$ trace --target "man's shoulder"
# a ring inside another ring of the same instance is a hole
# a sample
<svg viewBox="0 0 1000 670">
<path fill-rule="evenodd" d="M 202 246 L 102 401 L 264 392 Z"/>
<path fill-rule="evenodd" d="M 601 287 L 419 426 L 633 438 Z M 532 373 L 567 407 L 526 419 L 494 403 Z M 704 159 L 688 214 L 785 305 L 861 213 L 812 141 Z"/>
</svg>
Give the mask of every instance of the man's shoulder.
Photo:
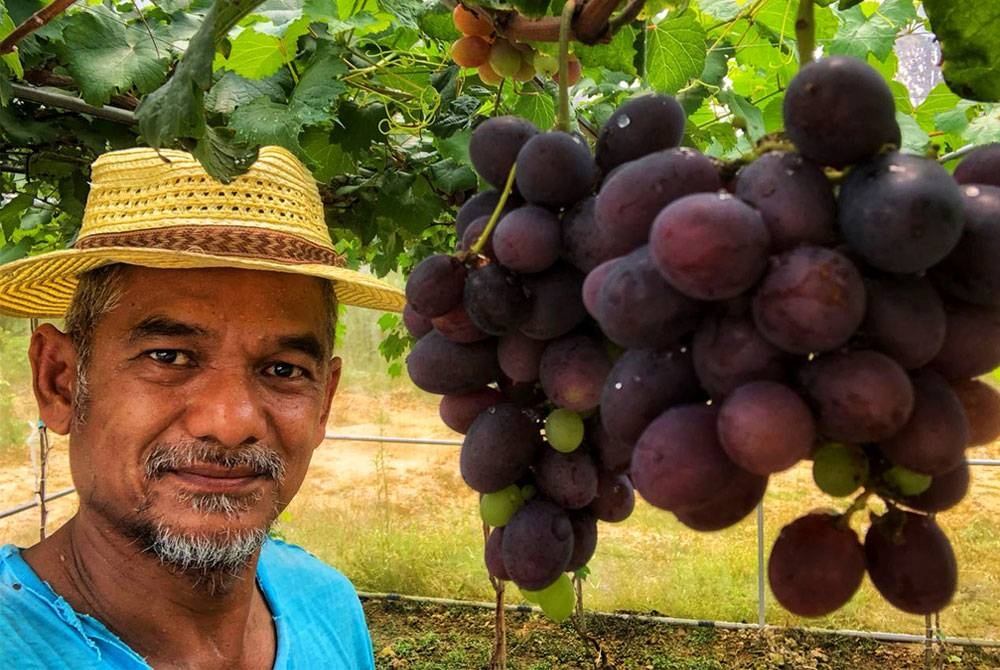
<svg viewBox="0 0 1000 670">
<path fill-rule="evenodd" d="M 283 581 L 292 580 L 298 588 L 321 588 L 326 590 L 339 591 L 353 596 L 355 592 L 354 586 L 341 572 L 318 558 L 302 547 L 279 539 L 272 538 L 267 541 L 262 550 L 260 560 L 260 578 Z"/>
</svg>

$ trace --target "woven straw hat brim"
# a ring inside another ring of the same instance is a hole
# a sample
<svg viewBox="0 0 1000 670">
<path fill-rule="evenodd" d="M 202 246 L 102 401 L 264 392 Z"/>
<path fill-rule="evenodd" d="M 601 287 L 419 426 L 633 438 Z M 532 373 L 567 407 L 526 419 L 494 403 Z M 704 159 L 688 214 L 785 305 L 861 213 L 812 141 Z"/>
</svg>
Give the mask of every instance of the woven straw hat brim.
<svg viewBox="0 0 1000 670">
<path fill-rule="evenodd" d="M 60 318 L 64 316 L 75 291 L 79 274 L 108 264 L 117 263 L 164 269 L 187 269 L 219 267 L 270 271 L 319 277 L 333 282 L 336 297 L 341 304 L 397 312 L 402 311 L 406 301 L 402 291 L 381 280 L 353 270 L 325 264 L 296 263 L 292 264 L 247 257 L 220 255 L 153 248 L 149 249 L 130 247 L 102 247 L 90 249 L 72 249 L 53 252 L 16 261 L 0 266 L 0 314 L 32 318 Z"/>
</svg>

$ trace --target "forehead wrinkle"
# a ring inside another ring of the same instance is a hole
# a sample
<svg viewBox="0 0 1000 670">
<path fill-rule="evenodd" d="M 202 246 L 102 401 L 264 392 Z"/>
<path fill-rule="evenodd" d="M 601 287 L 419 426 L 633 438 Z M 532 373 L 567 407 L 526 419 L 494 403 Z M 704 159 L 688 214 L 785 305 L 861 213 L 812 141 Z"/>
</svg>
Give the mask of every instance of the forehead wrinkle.
<svg viewBox="0 0 1000 670">
<path fill-rule="evenodd" d="M 204 328 L 162 315 L 152 315 L 143 319 L 129 330 L 129 342 L 133 344 L 146 339 L 160 337 L 205 337 L 210 333 Z"/>
</svg>

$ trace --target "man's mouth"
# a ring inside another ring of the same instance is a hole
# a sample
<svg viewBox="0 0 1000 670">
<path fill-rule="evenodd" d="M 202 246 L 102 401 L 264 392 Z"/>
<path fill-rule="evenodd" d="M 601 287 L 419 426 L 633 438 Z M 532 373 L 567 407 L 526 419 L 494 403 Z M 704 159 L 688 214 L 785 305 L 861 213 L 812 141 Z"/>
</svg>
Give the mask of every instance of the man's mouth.
<svg viewBox="0 0 1000 670">
<path fill-rule="evenodd" d="M 242 493 L 258 484 L 260 480 L 268 479 L 268 476 L 249 467 L 229 467 L 213 464 L 192 464 L 169 470 L 165 474 L 176 478 L 182 483 L 199 492 L 208 493 L 224 493 L 233 495 Z"/>
</svg>

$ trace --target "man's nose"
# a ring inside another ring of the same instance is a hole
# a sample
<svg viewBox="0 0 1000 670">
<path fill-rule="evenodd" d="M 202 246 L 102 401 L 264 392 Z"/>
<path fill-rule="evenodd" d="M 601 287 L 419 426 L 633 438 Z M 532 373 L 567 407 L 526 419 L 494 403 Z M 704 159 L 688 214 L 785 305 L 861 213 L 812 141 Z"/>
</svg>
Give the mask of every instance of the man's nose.
<svg viewBox="0 0 1000 670">
<path fill-rule="evenodd" d="M 205 372 L 197 388 L 193 389 L 187 400 L 184 418 L 185 427 L 189 435 L 194 438 L 214 441 L 226 447 L 234 447 L 244 444 L 251 444 L 263 439 L 266 434 L 266 419 L 258 386 L 250 373 L 242 370 L 217 369 Z"/>
</svg>

